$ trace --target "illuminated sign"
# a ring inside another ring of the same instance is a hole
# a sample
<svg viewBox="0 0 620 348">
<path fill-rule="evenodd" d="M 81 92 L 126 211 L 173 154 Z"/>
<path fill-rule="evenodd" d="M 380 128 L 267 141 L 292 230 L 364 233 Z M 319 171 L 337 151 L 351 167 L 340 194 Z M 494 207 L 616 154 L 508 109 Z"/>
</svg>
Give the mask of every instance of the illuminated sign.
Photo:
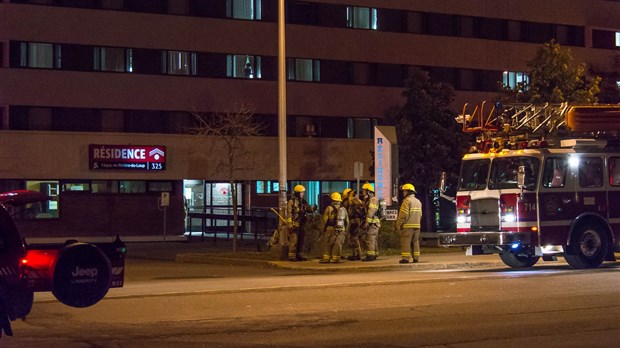
<svg viewBox="0 0 620 348">
<path fill-rule="evenodd" d="M 378 199 L 385 199 L 388 206 L 391 206 L 397 195 L 398 170 L 396 134 L 395 127 L 389 126 L 376 126 L 374 132 L 374 145 L 375 155 L 374 162 L 375 194 Z"/>
<path fill-rule="evenodd" d="M 107 145 L 89 144 L 89 168 L 92 170 L 145 170 L 154 171 L 165 170 L 166 160 L 166 146 L 160 146 L 121 145 Z"/>
</svg>

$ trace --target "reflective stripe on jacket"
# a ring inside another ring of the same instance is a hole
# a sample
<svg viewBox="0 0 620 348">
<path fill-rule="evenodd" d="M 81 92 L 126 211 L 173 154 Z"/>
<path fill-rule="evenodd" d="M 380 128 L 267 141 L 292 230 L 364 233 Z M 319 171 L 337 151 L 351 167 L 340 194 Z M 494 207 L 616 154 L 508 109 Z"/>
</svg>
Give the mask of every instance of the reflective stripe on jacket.
<svg viewBox="0 0 620 348">
<path fill-rule="evenodd" d="M 420 229 L 421 227 L 420 223 L 422 216 L 422 206 L 420 201 L 413 194 L 409 194 L 403 201 L 400 208 L 397 219 L 396 224 L 397 228 L 408 229 Z"/>
<path fill-rule="evenodd" d="M 369 224 L 375 224 L 380 225 L 380 221 L 379 217 L 375 216 L 379 208 L 379 201 L 375 196 L 371 196 L 367 199 L 366 204 L 366 219 L 365 221 Z"/>
</svg>

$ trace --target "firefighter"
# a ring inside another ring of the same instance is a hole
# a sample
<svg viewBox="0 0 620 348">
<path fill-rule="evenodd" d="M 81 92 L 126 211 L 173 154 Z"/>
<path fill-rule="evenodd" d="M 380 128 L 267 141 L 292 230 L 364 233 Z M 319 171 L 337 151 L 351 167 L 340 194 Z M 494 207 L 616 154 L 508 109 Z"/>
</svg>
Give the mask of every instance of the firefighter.
<svg viewBox="0 0 620 348">
<path fill-rule="evenodd" d="M 335 192 L 330 195 L 332 202 L 325 210 L 323 216 L 323 256 L 319 263 L 327 263 L 331 262 L 336 263 L 340 262 L 342 252 L 342 248 L 349 225 L 349 221 L 347 211 L 342 205 L 342 197 L 339 192 Z"/>
<path fill-rule="evenodd" d="M 416 190 L 412 184 L 408 183 L 402 186 L 403 198 L 396 222 L 396 229 L 400 236 L 401 252 L 401 259 L 399 263 L 404 264 L 409 263 L 412 255 L 411 248 L 412 240 L 413 242 L 413 262 L 416 263 L 419 261 L 420 251 L 419 241 L 420 231 L 420 223 L 422 215 L 422 207 L 421 203 L 415 196 Z"/>
<path fill-rule="evenodd" d="M 305 187 L 302 185 L 296 185 L 294 188 L 294 193 L 287 203 L 287 218 L 286 220 L 289 238 L 289 250 L 288 257 L 290 261 L 307 261 L 307 258 L 303 254 L 304 241 L 305 237 L 304 225 L 306 221 L 306 215 L 314 211 L 304 198 L 305 194 Z"/>
<path fill-rule="evenodd" d="M 362 187 L 365 205 L 365 219 L 363 222 L 362 228 L 365 234 L 364 240 L 367 252 L 367 256 L 361 261 L 373 261 L 377 259 L 378 253 L 378 235 L 380 227 L 380 218 L 376 215 L 379 208 L 379 200 L 374 195 L 374 188 L 371 184 L 367 182 Z"/>
<path fill-rule="evenodd" d="M 362 219 L 365 218 L 364 203 L 357 196 L 357 192 L 351 189 L 347 189 L 345 190 L 347 198 L 343 203 L 348 213 L 350 224 L 348 238 L 349 236 L 349 245 L 352 250 L 352 255 L 347 257 L 347 259 L 352 261 L 361 260 L 362 251 L 360 242 Z"/>
</svg>

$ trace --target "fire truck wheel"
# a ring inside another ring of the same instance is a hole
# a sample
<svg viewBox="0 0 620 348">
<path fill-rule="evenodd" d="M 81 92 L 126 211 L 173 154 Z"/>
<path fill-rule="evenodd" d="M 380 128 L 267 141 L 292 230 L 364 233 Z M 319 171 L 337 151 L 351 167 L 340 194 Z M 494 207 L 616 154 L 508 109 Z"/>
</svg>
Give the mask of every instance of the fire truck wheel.
<svg viewBox="0 0 620 348">
<path fill-rule="evenodd" d="M 540 257 L 536 256 L 519 256 L 513 253 L 509 252 L 505 252 L 500 254 L 501 260 L 508 266 L 512 268 L 524 268 L 531 267 L 537 263 Z"/>
<path fill-rule="evenodd" d="M 607 235 L 603 232 L 603 228 L 596 224 L 588 224 L 580 226 L 575 230 L 571 239 L 571 244 L 566 249 L 564 257 L 568 264 L 573 268 L 580 269 L 597 267 L 601 265 L 607 253 L 608 247 Z"/>
</svg>

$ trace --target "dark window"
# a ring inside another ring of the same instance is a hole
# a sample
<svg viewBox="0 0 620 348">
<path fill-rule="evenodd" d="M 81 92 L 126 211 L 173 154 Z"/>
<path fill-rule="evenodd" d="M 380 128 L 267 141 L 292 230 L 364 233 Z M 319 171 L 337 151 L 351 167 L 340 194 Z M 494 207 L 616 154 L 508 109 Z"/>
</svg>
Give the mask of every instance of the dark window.
<svg viewBox="0 0 620 348">
<path fill-rule="evenodd" d="M 506 24 L 506 36 L 507 40 L 512 41 L 521 41 L 523 36 L 523 29 L 522 22 L 518 21 L 513 21 L 509 20 L 505 22 Z"/>
<path fill-rule="evenodd" d="M 404 86 L 405 74 L 406 70 L 402 65 L 392 64 L 377 64 L 376 68 L 376 72 L 377 84 L 381 86 L 385 86 L 398 87 Z"/>
<path fill-rule="evenodd" d="M 99 111 L 94 109 L 70 108 L 57 108 L 53 110 L 52 123 L 52 129 L 58 131 L 72 131 L 95 132 L 101 131 L 101 117 Z"/>
<path fill-rule="evenodd" d="M 125 1 L 125 8 L 131 11 L 151 13 L 167 13 L 167 0 L 160 0 L 138 1 Z"/>
<path fill-rule="evenodd" d="M 499 40 L 503 40 L 505 37 L 505 25 L 504 21 L 500 19 L 484 18 L 478 18 L 477 23 L 477 37 L 484 39 Z"/>
<path fill-rule="evenodd" d="M 457 22 L 456 19 L 457 17 L 453 15 L 444 14 L 428 13 L 424 13 L 424 25 L 425 33 L 433 35 L 455 36 L 457 32 L 456 27 Z"/>
<path fill-rule="evenodd" d="M 328 83 L 347 84 L 351 82 L 351 71 L 349 62 L 339 61 L 321 61 L 321 80 Z"/>
<path fill-rule="evenodd" d="M 207 17 L 220 18 L 225 18 L 226 14 L 226 0 L 207 0 L 209 1 L 201 0 L 191 0 L 190 7 L 190 13 L 191 15 Z"/>
<path fill-rule="evenodd" d="M 29 125 L 28 118 L 28 107 L 24 106 L 9 106 L 9 123 L 8 128 L 11 130 L 28 130 Z"/>
<path fill-rule="evenodd" d="M 594 48 L 605 48 L 607 49 L 616 48 L 616 32 L 612 31 L 592 30 L 592 44 Z"/>
<path fill-rule="evenodd" d="M 323 138 L 347 138 L 347 127 L 348 119 L 343 117 L 321 117 L 320 132 L 319 136 Z"/>
<path fill-rule="evenodd" d="M 255 114 L 254 117 L 257 123 L 261 125 L 263 128 L 261 135 L 265 136 L 278 136 L 278 119 L 276 115 Z"/>
<path fill-rule="evenodd" d="M 55 4 L 59 6 L 73 7 L 78 8 L 88 8 L 93 9 L 98 7 L 98 1 L 96 0 L 55 0 Z"/>
<path fill-rule="evenodd" d="M 226 77 L 227 73 L 227 55 L 223 54 L 213 53 L 197 53 L 196 64 L 196 73 L 198 76 L 209 77 Z"/>
<path fill-rule="evenodd" d="M 161 51 L 153 49 L 133 49 L 133 55 L 132 59 L 133 63 L 133 72 L 137 73 L 150 74 L 160 74 L 162 67 L 162 56 Z"/>
<path fill-rule="evenodd" d="M 525 22 L 524 25 L 525 35 L 525 39 L 527 42 L 538 43 L 543 43 L 548 41 L 554 38 L 553 25 L 544 23 Z"/>
<path fill-rule="evenodd" d="M 326 4 L 317 4 L 318 8 L 318 24 L 322 26 L 335 27 L 346 27 L 347 21 L 346 22 L 347 17 L 346 6 Z"/>
<path fill-rule="evenodd" d="M 377 19 L 378 29 L 383 31 L 394 32 L 406 32 L 406 12 L 399 10 L 381 9 L 377 9 Z"/>
<path fill-rule="evenodd" d="M 78 45 L 62 44 L 62 69 L 65 70 L 88 71 L 92 71 L 93 67 L 93 47 L 89 46 Z"/>
<path fill-rule="evenodd" d="M 584 29 L 583 27 L 564 25 L 554 25 L 555 35 L 556 41 L 562 45 L 583 46 L 584 44 Z"/>
<path fill-rule="evenodd" d="M 447 83 L 457 88 L 457 69 L 453 68 L 435 67 L 428 67 L 423 69 L 429 72 L 429 75 L 432 81 L 438 82 L 442 82 Z"/>
<path fill-rule="evenodd" d="M 484 70 L 480 72 L 481 84 L 481 90 L 486 91 L 498 91 L 501 85 L 502 81 L 502 72 L 500 71 Z"/>
<path fill-rule="evenodd" d="M 165 116 L 163 112 L 157 111 L 133 110 L 125 111 L 124 124 L 124 129 L 126 132 L 149 133 L 165 133 L 166 127 Z"/>
<path fill-rule="evenodd" d="M 317 18 L 317 3 L 312 3 L 300 1 L 293 1 L 288 4 L 287 8 L 287 23 L 295 24 L 310 25 L 316 25 L 318 21 Z"/>
</svg>

